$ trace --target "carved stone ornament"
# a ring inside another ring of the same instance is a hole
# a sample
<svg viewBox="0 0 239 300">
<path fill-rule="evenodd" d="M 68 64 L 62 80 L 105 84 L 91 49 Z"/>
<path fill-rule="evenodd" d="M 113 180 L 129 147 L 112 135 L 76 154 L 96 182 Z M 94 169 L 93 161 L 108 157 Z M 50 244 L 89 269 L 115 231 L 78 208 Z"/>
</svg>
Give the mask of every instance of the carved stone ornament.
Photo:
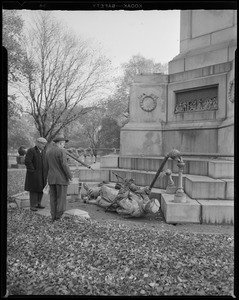
<svg viewBox="0 0 239 300">
<path fill-rule="evenodd" d="M 234 79 L 229 82 L 228 94 L 228 98 L 230 102 L 234 103 L 234 96 L 235 98 L 234 91 Z"/>
<path fill-rule="evenodd" d="M 198 111 L 204 111 L 217 110 L 218 108 L 218 97 L 216 96 L 211 98 L 208 97 L 204 99 L 200 98 L 201 99 L 195 99 L 187 101 L 183 101 L 177 104 L 176 104 L 174 113 L 180 113 Z"/>
<path fill-rule="evenodd" d="M 144 93 L 139 97 L 138 97 L 140 100 L 140 105 L 141 109 L 147 112 L 151 112 L 152 111 L 156 108 L 157 104 L 157 101 L 158 97 L 153 94 L 147 95 Z"/>
</svg>

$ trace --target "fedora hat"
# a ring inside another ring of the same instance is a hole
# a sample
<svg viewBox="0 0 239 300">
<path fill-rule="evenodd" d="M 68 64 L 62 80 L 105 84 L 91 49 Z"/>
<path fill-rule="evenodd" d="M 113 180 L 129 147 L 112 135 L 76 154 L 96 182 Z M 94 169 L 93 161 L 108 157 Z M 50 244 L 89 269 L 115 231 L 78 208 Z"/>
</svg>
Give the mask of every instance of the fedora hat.
<svg viewBox="0 0 239 300">
<path fill-rule="evenodd" d="M 53 141 L 54 142 L 65 141 L 66 142 L 70 141 L 67 139 L 63 137 L 65 136 L 58 136 L 54 138 Z"/>
</svg>

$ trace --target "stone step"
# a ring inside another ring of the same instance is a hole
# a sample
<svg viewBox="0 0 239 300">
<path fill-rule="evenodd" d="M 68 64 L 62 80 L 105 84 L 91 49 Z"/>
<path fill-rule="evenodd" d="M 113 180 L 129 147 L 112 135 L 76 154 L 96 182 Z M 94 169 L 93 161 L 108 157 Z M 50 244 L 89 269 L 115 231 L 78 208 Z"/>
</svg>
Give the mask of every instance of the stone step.
<svg viewBox="0 0 239 300">
<path fill-rule="evenodd" d="M 234 197 L 234 180 L 232 179 L 217 179 L 211 178 L 207 176 L 191 175 L 184 175 L 184 190 L 187 195 L 193 199 L 207 199 L 205 200 L 214 199 L 221 199 L 232 200 Z"/>
<path fill-rule="evenodd" d="M 175 224 L 180 223 L 195 223 L 221 225 L 227 224 L 228 225 L 234 225 L 234 201 L 216 200 L 195 200 L 186 195 L 187 203 L 178 203 L 174 202 L 174 195 L 162 193 L 161 198 L 161 209 L 163 213 L 166 223 L 171 223 Z"/>
<path fill-rule="evenodd" d="M 217 179 L 224 179 L 222 178 L 233 179 L 234 177 L 234 162 L 230 161 L 222 161 L 219 160 L 215 161 L 209 161 L 208 168 L 208 176 Z"/>
<path fill-rule="evenodd" d="M 183 174 L 183 187 L 186 194 L 193 199 L 225 199 L 230 200 L 234 199 L 234 179 L 216 179 L 208 177 L 209 176 L 191 175 Z M 99 170 L 95 171 L 89 170 L 78 170 L 77 174 L 78 174 L 80 181 L 84 181 L 101 182 L 104 180 L 110 182 L 118 182 L 116 174 L 125 179 L 133 178 L 135 180 L 135 184 L 141 186 L 149 186 L 153 180 L 155 176 L 156 172 L 149 171 L 145 171 L 122 169 L 111 169 L 107 170 Z M 154 188 L 162 189 L 166 189 L 168 184 L 168 180 L 167 176 L 160 174 L 155 183 Z M 172 173 L 172 178 L 174 182 L 175 186 L 178 186 L 178 174 Z"/>
<path fill-rule="evenodd" d="M 91 182 L 91 181 L 95 182 L 110 181 L 110 172 L 109 170 L 99 169 L 94 170 L 86 169 L 79 169 L 74 171 L 74 177 L 78 177 L 79 179 L 79 181 L 87 181 Z"/>
<path fill-rule="evenodd" d="M 121 177 L 125 179 L 130 179 L 130 178 L 134 179 L 136 185 L 143 186 L 150 186 L 156 174 L 156 172 L 148 171 L 130 170 L 126 169 L 111 169 L 110 172 L 110 181 L 113 182 L 122 182 L 122 180 L 117 178 L 116 174 Z M 167 176 L 163 176 L 162 172 L 157 179 L 154 185 L 155 188 L 164 189 L 166 189 L 168 180 Z M 172 177 L 175 183 L 176 185 L 177 183 L 177 179 L 178 175 L 172 173 Z"/>
<path fill-rule="evenodd" d="M 199 158 L 195 158 L 183 157 L 185 164 L 184 170 L 184 174 L 198 175 L 205 176 L 209 176 L 215 178 L 234 178 L 234 161 L 223 160 L 219 159 Z M 155 171 L 156 172 L 159 168 L 164 158 L 162 157 L 135 157 L 119 156 L 118 160 L 120 169 L 139 170 Z M 170 159 L 169 158 L 164 167 L 164 169 L 170 169 L 174 173 L 178 173 L 177 161 Z M 114 161 L 111 157 L 107 162 L 107 158 L 102 158 L 102 162 L 101 166 L 103 169 L 106 165 L 108 169 L 109 167 L 115 168 L 116 162 L 116 158 L 112 165 L 109 164 Z"/>
<path fill-rule="evenodd" d="M 199 204 L 200 204 L 202 208 L 201 215 L 201 223 L 206 224 L 227 224 L 231 225 L 234 224 L 234 201 L 213 200 L 197 200 Z"/>
</svg>

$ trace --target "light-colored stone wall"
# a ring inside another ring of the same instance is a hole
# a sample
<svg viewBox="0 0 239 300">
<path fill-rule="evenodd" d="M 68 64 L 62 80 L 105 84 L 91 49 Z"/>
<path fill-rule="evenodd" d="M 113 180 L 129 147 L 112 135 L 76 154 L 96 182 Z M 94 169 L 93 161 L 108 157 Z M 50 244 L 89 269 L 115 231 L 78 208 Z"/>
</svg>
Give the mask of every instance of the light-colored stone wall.
<svg viewBox="0 0 239 300">
<path fill-rule="evenodd" d="M 195 128 L 191 129 L 179 130 L 176 128 L 173 130 L 147 131 L 130 131 L 122 130 L 120 138 L 121 140 L 121 155 L 130 155 L 135 156 L 140 155 L 157 156 L 164 155 L 170 151 L 175 148 L 182 152 L 197 153 L 216 153 L 219 151 L 218 144 L 218 129 L 198 129 L 196 125 Z M 232 153 L 227 151 L 223 151 L 223 153 Z"/>
<path fill-rule="evenodd" d="M 180 31 L 180 53 L 169 62 L 169 74 L 171 74 L 199 68 L 217 64 L 228 62 L 234 59 L 237 46 L 237 10 L 181 10 Z"/>
<path fill-rule="evenodd" d="M 135 77 L 135 80 L 131 88 L 130 101 L 129 107 L 130 117 L 130 122 L 166 122 L 166 114 L 167 92 L 167 88 L 168 76 L 159 74 L 155 75 L 151 75 L 139 75 Z"/>
<path fill-rule="evenodd" d="M 169 131 L 163 131 L 163 152 L 166 153 L 175 148 L 181 152 L 198 153 L 218 153 L 218 133 L 217 129 L 202 129 L 204 130 L 197 129 L 197 126 L 195 126 L 195 129 L 187 130 L 177 130 L 177 129 Z"/>
<path fill-rule="evenodd" d="M 120 151 L 121 155 L 144 155 L 146 154 L 150 156 L 155 155 L 161 155 L 162 153 L 162 146 L 163 142 L 162 137 L 162 131 L 158 130 L 159 131 L 154 131 L 150 130 L 148 131 L 141 129 L 136 130 L 132 130 L 129 128 L 127 129 L 121 130 L 120 135 Z"/>
<path fill-rule="evenodd" d="M 235 70 L 234 61 L 237 44 L 236 27 L 237 22 L 236 11 L 231 10 L 223 11 L 181 11 L 181 34 L 180 39 L 181 43 L 180 54 L 169 63 L 169 75 L 155 74 L 140 75 L 136 77 L 132 87 L 129 107 L 130 117 L 129 123 L 121 129 L 121 155 L 131 155 L 158 156 L 163 155 L 172 149 L 177 147 L 181 152 L 198 153 L 214 153 L 233 154 L 234 142 L 234 102 Z M 190 111 L 185 104 L 186 112 L 175 111 L 176 101 L 182 103 L 193 100 L 206 99 L 211 92 L 211 98 L 217 97 L 218 101 L 217 106 L 210 104 L 205 111 L 197 107 L 190 107 Z M 142 107 L 142 101 L 145 97 L 145 107 L 155 106 L 152 110 L 148 111 Z M 154 96 L 154 101 L 150 98 Z"/>
<path fill-rule="evenodd" d="M 234 126 L 232 123 L 232 125 L 225 127 L 220 128 L 218 134 L 218 152 L 221 153 L 225 153 L 234 154 Z"/>
<path fill-rule="evenodd" d="M 181 13 L 180 34 L 180 52 L 185 52 L 203 47 L 210 46 L 224 42 L 230 40 L 236 39 L 237 35 L 237 10 L 182 10 Z"/>
</svg>

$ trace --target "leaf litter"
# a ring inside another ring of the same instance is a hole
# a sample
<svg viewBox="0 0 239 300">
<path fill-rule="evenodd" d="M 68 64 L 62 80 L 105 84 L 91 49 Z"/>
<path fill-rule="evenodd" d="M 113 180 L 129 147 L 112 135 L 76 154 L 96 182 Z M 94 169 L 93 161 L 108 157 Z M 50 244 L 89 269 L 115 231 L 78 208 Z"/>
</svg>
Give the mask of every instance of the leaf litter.
<svg viewBox="0 0 239 300">
<path fill-rule="evenodd" d="M 7 237 L 7 287 L 9 295 L 100 295 L 136 296 L 188 295 L 227 296 L 233 295 L 234 281 L 234 236 L 226 234 L 208 234 L 184 232 L 176 232 L 168 230 L 161 231 L 151 228 L 127 226 L 123 224 L 106 223 L 69 217 L 53 223 L 46 217 L 34 214 L 29 211 L 10 208 L 8 212 Z"/>
</svg>

